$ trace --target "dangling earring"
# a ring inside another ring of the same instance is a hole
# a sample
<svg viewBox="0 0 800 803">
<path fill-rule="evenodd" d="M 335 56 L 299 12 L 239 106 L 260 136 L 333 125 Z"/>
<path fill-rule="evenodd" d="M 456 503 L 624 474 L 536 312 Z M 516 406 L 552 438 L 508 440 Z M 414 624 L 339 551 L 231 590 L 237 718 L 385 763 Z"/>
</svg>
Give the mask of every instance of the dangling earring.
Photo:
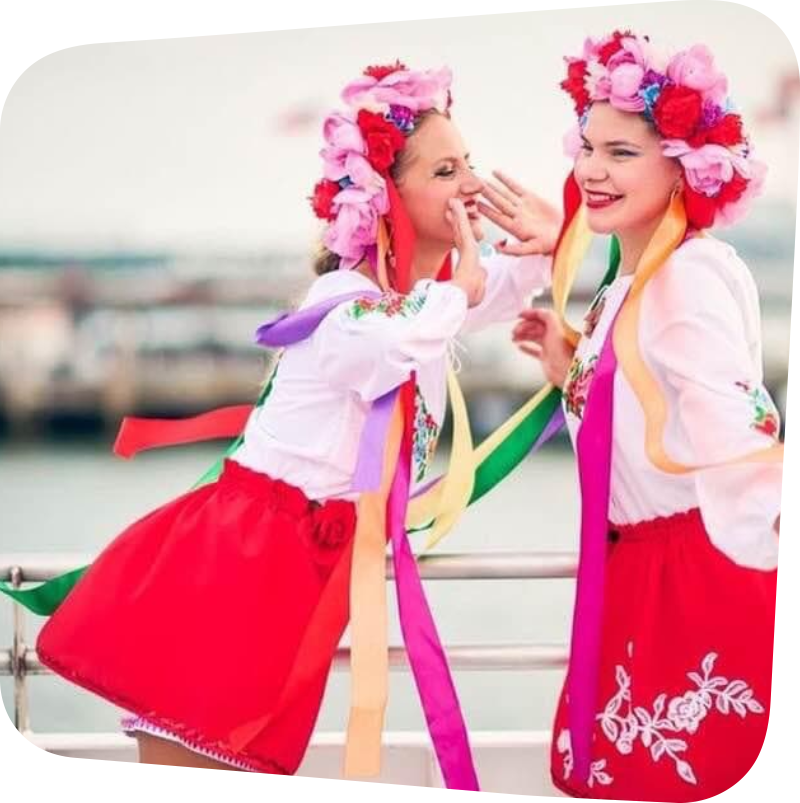
<svg viewBox="0 0 800 803">
<path fill-rule="evenodd" d="M 392 241 L 390 240 L 386 256 L 388 285 L 387 290 L 392 288 L 396 289 L 397 281 L 396 258 L 394 253 Z"/>
</svg>

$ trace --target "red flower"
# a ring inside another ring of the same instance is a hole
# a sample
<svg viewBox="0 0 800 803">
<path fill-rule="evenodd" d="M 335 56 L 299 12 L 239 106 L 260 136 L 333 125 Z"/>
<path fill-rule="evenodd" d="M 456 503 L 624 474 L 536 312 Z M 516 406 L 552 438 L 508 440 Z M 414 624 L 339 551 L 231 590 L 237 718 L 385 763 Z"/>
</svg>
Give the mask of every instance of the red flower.
<svg viewBox="0 0 800 803">
<path fill-rule="evenodd" d="M 688 221 L 691 227 L 698 229 L 703 229 L 708 228 L 712 225 L 718 205 L 717 199 L 709 197 L 695 191 L 687 184 L 684 187 L 684 200 Z"/>
<path fill-rule="evenodd" d="M 656 125 L 661 135 L 667 138 L 687 139 L 694 134 L 700 122 L 702 115 L 702 96 L 695 90 L 682 86 L 668 86 L 663 89 L 656 102 L 653 112 Z"/>
<path fill-rule="evenodd" d="M 630 31 L 621 32 L 616 30 L 612 35 L 612 39 L 600 48 L 598 59 L 603 66 L 607 65 L 612 56 L 622 49 L 622 45 L 621 40 L 626 37 L 632 36 Z"/>
<path fill-rule="evenodd" d="M 366 156 L 371 165 L 379 172 L 385 172 L 394 162 L 396 152 L 402 149 L 405 143 L 405 138 L 393 123 L 389 122 L 381 115 L 362 109 L 358 112 L 357 122 L 365 141 L 367 149 Z"/>
<path fill-rule="evenodd" d="M 356 525 L 356 510 L 354 502 L 332 499 L 322 505 L 310 510 L 300 524 L 301 535 L 312 552 L 313 559 L 320 564 L 326 566 L 335 562 L 344 547 L 354 536 Z"/>
<path fill-rule="evenodd" d="M 741 116 L 734 114 L 727 114 L 714 125 L 706 129 L 699 128 L 686 140 L 693 148 L 698 148 L 708 143 L 716 144 L 727 147 L 737 145 L 744 141 Z"/>
<path fill-rule="evenodd" d="M 338 183 L 324 179 L 315 184 L 313 196 L 309 198 L 314 212 L 317 217 L 324 220 L 332 220 L 334 216 L 332 208 L 333 202 L 333 198 L 339 193 L 341 188 Z"/>
<path fill-rule="evenodd" d="M 775 436 L 778 431 L 778 426 L 776 418 L 772 415 L 768 414 L 764 419 L 764 420 L 754 425 L 757 430 L 769 436 Z"/>
<path fill-rule="evenodd" d="M 407 67 L 398 60 L 397 59 L 394 65 L 382 65 L 370 66 L 365 69 L 363 74 L 368 77 L 372 77 L 379 81 L 395 72 L 407 70 Z"/>
<path fill-rule="evenodd" d="M 706 142 L 729 147 L 743 142 L 742 121 L 740 116 L 735 114 L 726 114 L 716 125 L 712 127 L 706 132 L 705 137 Z"/>
<path fill-rule="evenodd" d="M 560 83 L 561 88 L 570 94 L 573 99 L 578 115 L 582 115 L 584 111 L 590 102 L 590 96 L 585 85 L 585 79 L 587 75 L 587 66 L 585 61 L 581 60 L 570 61 L 568 68 L 568 77 Z"/>
<path fill-rule="evenodd" d="M 719 205 L 735 202 L 741 197 L 749 184 L 749 180 L 743 177 L 734 170 L 733 178 L 728 182 L 723 185 L 716 199 Z"/>
</svg>

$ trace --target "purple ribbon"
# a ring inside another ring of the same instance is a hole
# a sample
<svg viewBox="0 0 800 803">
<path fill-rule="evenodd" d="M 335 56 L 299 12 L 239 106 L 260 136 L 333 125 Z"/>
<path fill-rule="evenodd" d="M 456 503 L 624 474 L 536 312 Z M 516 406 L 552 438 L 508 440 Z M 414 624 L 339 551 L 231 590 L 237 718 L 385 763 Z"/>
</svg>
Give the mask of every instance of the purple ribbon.
<svg viewBox="0 0 800 803">
<path fill-rule="evenodd" d="M 255 340 L 257 344 L 267 347 L 283 347 L 306 339 L 311 336 L 326 315 L 341 303 L 358 298 L 368 297 L 373 298 L 382 296 L 379 291 L 367 290 L 360 290 L 338 295 L 324 300 L 316 304 L 297 311 L 287 311 L 260 326 L 256 331 Z"/>
<path fill-rule="evenodd" d="M 400 388 L 394 388 L 383 396 L 373 401 L 362 431 L 357 462 L 350 490 L 361 492 L 378 490 L 381 482 L 384 452 L 391 416 Z"/>
</svg>

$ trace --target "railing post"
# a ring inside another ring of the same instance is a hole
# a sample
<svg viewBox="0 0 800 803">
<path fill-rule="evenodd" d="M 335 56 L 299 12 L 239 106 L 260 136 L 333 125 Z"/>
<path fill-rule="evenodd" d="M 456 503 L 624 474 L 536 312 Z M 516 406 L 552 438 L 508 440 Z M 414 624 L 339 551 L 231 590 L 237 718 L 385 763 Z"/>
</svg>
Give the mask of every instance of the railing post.
<svg viewBox="0 0 800 803">
<path fill-rule="evenodd" d="M 13 640 L 11 654 L 11 667 L 14 680 L 14 723 L 16 728 L 23 733 L 30 730 L 29 712 L 25 656 L 27 648 L 25 641 L 25 614 L 22 605 L 14 604 L 13 609 Z M 20 588 L 22 583 L 22 570 L 18 565 L 11 568 L 11 583 L 13 587 Z"/>
</svg>

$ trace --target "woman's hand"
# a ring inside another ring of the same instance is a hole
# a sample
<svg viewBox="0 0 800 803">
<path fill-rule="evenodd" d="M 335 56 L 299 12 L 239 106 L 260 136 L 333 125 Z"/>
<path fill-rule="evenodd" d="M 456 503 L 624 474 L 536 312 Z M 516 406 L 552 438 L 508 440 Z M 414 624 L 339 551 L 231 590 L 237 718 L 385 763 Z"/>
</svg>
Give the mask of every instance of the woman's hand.
<svg viewBox="0 0 800 803">
<path fill-rule="evenodd" d="M 512 332 L 512 341 L 524 352 L 540 361 L 547 380 L 558 387 L 563 387 L 575 350 L 566 337 L 563 325 L 559 317 L 553 310 L 542 308 L 529 308 L 522 311 L 518 322 Z"/>
<path fill-rule="evenodd" d="M 445 213 L 453 228 L 455 245 L 459 255 L 458 263 L 452 283 L 466 292 L 469 307 L 474 307 L 481 302 L 485 294 L 486 272 L 479 264 L 479 246 L 474 236 L 464 204 L 459 200 L 454 198 L 449 201 L 450 209 Z"/>
</svg>

